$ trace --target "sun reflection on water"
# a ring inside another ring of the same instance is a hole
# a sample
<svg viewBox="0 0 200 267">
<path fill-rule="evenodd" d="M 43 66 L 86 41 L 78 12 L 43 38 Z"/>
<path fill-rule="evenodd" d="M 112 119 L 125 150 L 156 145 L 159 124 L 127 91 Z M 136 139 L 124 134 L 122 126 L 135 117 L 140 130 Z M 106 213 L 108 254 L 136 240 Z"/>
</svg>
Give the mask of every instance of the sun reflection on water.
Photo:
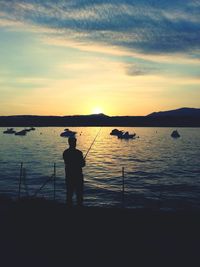
<svg viewBox="0 0 200 267">
<path fill-rule="evenodd" d="M 125 167 L 125 178 L 126 206 L 131 207 L 146 205 L 153 202 L 157 203 L 162 195 L 163 205 L 169 205 L 169 199 L 172 202 L 190 198 L 193 204 L 197 205 L 197 200 L 200 196 L 200 169 L 196 166 L 199 166 L 200 150 L 200 129 L 181 129 L 181 138 L 178 140 L 171 139 L 170 134 L 173 129 L 169 128 L 119 128 L 119 130 L 134 132 L 140 137 L 132 140 L 121 140 L 114 136 L 110 135 L 112 128 L 103 126 L 86 159 L 86 167 L 84 168 L 85 186 L 85 205 L 120 205 L 121 201 L 122 177 L 122 167 Z M 1 191 L 16 197 L 18 185 L 20 163 L 23 162 L 27 170 L 27 182 L 32 192 L 42 184 L 46 177 L 51 175 L 53 171 L 53 164 L 56 163 L 57 169 L 56 195 L 59 201 L 65 201 L 64 166 L 62 155 L 63 151 L 68 147 L 68 139 L 59 137 L 64 127 L 41 127 L 23 137 L 3 135 L 3 128 L 1 128 L 0 141 L 1 148 L 0 155 L 0 163 L 1 179 L 0 181 Z M 81 150 L 85 156 L 99 130 L 99 127 L 71 127 L 70 129 L 77 132 L 77 148 Z M 47 197 L 52 197 L 52 184 L 48 184 L 43 193 Z M 190 190 L 195 186 L 195 192 Z"/>
</svg>

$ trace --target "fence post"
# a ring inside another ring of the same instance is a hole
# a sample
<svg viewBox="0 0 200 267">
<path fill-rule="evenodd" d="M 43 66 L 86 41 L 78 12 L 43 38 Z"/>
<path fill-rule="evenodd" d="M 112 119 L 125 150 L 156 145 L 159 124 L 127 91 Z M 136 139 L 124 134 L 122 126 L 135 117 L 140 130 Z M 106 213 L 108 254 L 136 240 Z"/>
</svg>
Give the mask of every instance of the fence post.
<svg viewBox="0 0 200 267">
<path fill-rule="evenodd" d="M 53 180 L 54 184 L 54 202 L 56 199 L 56 163 L 54 163 L 54 172 L 53 177 L 54 175 L 53 179 L 54 177 L 54 182 Z"/>
<path fill-rule="evenodd" d="M 21 195 L 21 186 L 23 171 L 23 163 L 22 161 L 20 167 L 20 171 L 19 184 L 18 195 L 18 199 L 20 199 Z"/>
<path fill-rule="evenodd" d="M 122 207 L 124 207 L 124 200 L 125 186 L 124 173 L 124 167 L 122 167 Z"/>
</svg>

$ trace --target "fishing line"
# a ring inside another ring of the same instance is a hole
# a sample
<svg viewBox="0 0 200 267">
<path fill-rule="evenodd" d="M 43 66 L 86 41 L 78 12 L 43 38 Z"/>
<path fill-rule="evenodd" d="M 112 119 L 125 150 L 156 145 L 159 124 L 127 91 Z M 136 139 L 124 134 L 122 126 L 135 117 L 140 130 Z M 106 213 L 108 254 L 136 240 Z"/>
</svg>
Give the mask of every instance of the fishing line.
<svg viewBox="0 0 200 267">
<path fill-rule="evenodd" d="M 101 130 L 101 127 L 98 132 L 90 146 L 87 152 L 86 153 L 85 157 L 84 155 L 84 160 L 85 160 L 88 154 L 96 140 Z"/>
</svg>

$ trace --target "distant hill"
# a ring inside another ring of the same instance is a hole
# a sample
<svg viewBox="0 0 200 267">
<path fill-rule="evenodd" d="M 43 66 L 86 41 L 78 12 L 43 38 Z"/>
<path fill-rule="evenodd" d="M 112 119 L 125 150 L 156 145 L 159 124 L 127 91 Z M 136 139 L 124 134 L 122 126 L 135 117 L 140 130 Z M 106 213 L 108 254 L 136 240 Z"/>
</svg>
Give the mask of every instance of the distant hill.
<svg viewBox="0 0 200 267">
<path fill-rule="evenodd" d="M 193 117 L 200 116 L 200 108 L 190 108 L 184 107 L 179 109 L 166 111 L 154 112 L 146 116 L 149 117 L 164 117 L 169 116 L 184 117 L 182 116 Z"/>
<path fill-rule="evenodd" d="M 61 126 L 65 127 L 76 126 L 97 126 L 128 127 L 200 127 L 200 109 L 190 108 L 182 108 L 180 109 L 167 111 L 157 112 L 152 113 L 146 116 L 108 116 L 104 114 L 79 115 L 69 116 L 38 116 L 30 115 L 8 116 L 0 116 L 0 127 L 25 127 L 34 126 L 38 127 L 42 126 L 46 127 L 51 126 Z"/>
</svg>

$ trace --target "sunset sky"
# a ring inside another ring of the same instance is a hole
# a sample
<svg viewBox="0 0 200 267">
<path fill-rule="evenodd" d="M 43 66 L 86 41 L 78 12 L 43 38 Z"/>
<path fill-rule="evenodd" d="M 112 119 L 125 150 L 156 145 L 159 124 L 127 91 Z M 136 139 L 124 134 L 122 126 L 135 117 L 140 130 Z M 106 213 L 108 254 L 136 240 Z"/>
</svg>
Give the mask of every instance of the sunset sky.
<svg viewBox="0 0 200 267">
<path fill-rule="evenodd" d="M 34 114 L 39 115 L 61 115 L 88 114 L 102 112 L 108 115 L 146 115 L 155 111 L 174 109 L 182 107 L 200 107 L 200 0 L 73 0 L 43 0 L 0 0 L 0 115 Z"/>
</svg>

